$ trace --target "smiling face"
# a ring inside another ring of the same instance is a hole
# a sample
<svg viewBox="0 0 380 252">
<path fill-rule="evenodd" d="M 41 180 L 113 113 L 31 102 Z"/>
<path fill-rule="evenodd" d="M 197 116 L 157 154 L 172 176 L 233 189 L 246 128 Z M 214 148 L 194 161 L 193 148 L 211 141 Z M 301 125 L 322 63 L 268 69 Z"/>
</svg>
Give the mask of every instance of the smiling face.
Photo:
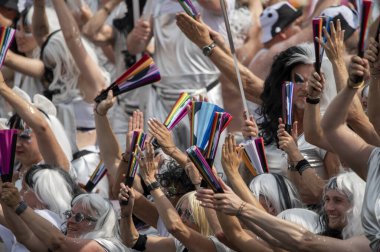
<svg viewBox="0 0 380 252">
<path fill-rule="evenodd" d="M 30 54 L 37 46 L 37 43 L 32 33 L 32 29 L 31 25 L 26 25 L 23 24 L 23 20 L 19 20 L 21 21 L 18 21 L 17 26 L 15 37 L 17 45 L 19 51 L 26 54 Z"/>
<path fill-rule="evenodd" d="M 294 83 L 294 87 L 293 104 L 296 109 L 304 109 L 307 95 L 307 91 L 308 79 L 314 70 L 314 66 L 310 64 L 300 64 L 293 68 L 291 74 L 292 82 Z"/>
<path fill-rule="evenodd" d="M 96 225 L 96 221 L 95 213 L 92 212 L 87 209 L 84 208 L 81 203 L 78 203 L 73 206 L 69 215 L 67 215 L 68 219 L 67 220 L 67 236 L 70 237 L 74 238 L 78 238 L 94 230 L 94 229 Z M 78 218 L 81 217 L 83 218 Z"/>
<path fill-rule="evenodd" d="M 352 207 L 346 195 L 343 194 L 336 190 L 332 189 L 328 190 L 325 194 L 324 201 L 324 206 L 328 219 L 328 224 L 329 228 L 338 230 L 342 230 L 347 224 L 347 211 Z"/>
</svg>

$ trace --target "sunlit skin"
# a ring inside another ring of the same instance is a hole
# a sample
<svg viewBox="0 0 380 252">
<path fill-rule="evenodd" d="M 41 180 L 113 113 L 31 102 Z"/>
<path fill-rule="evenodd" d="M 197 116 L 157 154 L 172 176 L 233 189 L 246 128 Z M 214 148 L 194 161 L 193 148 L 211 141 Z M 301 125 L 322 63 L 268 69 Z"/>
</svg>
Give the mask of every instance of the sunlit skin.
<svg viewBox="0 0 380 252">
<path fill-rule="evenodd" d="M 97 218 L 97 216 L 92 212 L 87 209 L 84 208 L 81 203 L 78 203 L 73 206 L 71 210 L 72 210 L 73 214 L 67 221 L 67 236 L 73 238 L 78 238 L 94 230 L 95 226 L 96 226 L 96 222 L 91 221 L 84 219 L 82 222 L 78 223 L 75 220 L 74 215 L 77 213 L 82 213 L 87 216 L 93 216 L 91 217 Z"/>
<path fill-rule="evenodd" d="M 324 206 L 328 219 L 328 224 L 329 228 L 338 230 L 342 230 L 347 224 L 347 211 L 352 207 L 346 195 L 345 195 L 341 193 L 336 190 L 328 190 L 325 195 L 324 200 Z"/>
<path fill-rule="evenodd" d="M 293 68 L 291 73 L 292 81 L 294 84 L 294 89 L 293 102 L 294 108 L 304 110 L 306 101 L 307 93 L 308 79 L 314 70 L 314 66 L 310 64 L 301 64 Z"/>
</svg>

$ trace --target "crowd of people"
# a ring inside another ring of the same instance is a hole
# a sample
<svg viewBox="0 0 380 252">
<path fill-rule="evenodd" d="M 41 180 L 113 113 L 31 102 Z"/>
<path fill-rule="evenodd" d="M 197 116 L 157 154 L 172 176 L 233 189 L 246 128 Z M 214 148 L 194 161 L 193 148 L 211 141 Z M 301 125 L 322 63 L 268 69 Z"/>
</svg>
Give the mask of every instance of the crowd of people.
<svg viewBox="0 0 380 252">
<path fill-rule="evenodd" d="M 17 0 L 0 0 L 0 26 L 15 28 L 15 38 L 7 53 L 0 71 L 0 130 L 15 129 L 17 133 L 12 182 L 0 181 L 0 251 L 6 251 L 239 251 L 380 251 L 380 150 L 380 33 L 380 4 L 374 0 L 370 13 L 364 56 L 359 52 L 362 1 L 346 0 L 223 0 Z M 215 192 L 186 151 L 192 143 L 190 113 L 171 131 L 163 123 L 182 92 L 190 95 L 193 102 L 213 103 L 233 115 L 233 123 L 221 134 L 212 170 L 221 189 Z M 105 99 L 95 102 L 95 98 L 144 55 L 149 53 L 160 73 L 160 81 L 117 96 L 110 90 Z M 252 174 L 245 163 L 245 144 L 257 138 L 263 138 L 268 173 Z M 284 119 L 283 82 L 292 82 L 294 86 L 291 102 L 293 118 L 290 122 Z M 323 30 L 323 37 L 314 38 L 312 20 L 319 16 L 327 17 Z M 132 146 L 137 132 L 148 134 L 144 146 Z M 132 182 L 126 173 L 134 159 L 137 163 L 137 171 Z M 95 183 L 93 174 L 104 166 L 107 174 Z M 314 42 L 323 50 L 319 71 Z M 196 10 L 193 16 L 183 10 L 190 1 Z M 236 51 L 231 51 L 228 36 L 232 36 Z M 244 110 L 242 90 L 248 102 L 248 111 Z M 229 19 L 231 31 L 225 25 L 226 15 Z"/>
</svg>

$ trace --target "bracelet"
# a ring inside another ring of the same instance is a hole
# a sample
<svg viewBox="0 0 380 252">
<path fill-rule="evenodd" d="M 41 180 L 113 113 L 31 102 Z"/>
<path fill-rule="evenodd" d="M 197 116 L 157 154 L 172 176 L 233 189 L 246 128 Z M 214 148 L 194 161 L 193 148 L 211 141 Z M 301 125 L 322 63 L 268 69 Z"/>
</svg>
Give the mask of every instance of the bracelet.
<svg viewBox="0 0 380 252">
<path fill-rule="evenodd" d="M 147 239 L 147 235 L 139 234 L 139 236 L 136 242 L 132 248 L 132 249 L 140 251 L 144 251 L 146 248 Z"/>
<path fill-rule="evenodd" d="M 310 168 L 311 168 L 311 166 L 309 162 L 305 159 L 301 160 L 300 160 L 295 167 L 295 171 L 296 169 L 300 174 L 301 176 L 302 174 L 302 172 L 307 169 Z"/>
<path fill-rule="evenodd" d="M 238 210 L 236 215 L 237 217 L 241 216 L 242 211 L 245 206 L 246 206 L 247 202 L 245 202 L 243 201 L 240 206 Z"/>
<path fill-rule="evenodd" d="M 349 79 L 348 78 L 347 85 L 348 87 L 352 89 L 358 89 L 362 88 L 365 84 L 364 80 L 360 81 L 362 82 L 355 83 Z"/>
<path fill-rule="evenodd" d="M 23 201 L 19 202 L 19 203 L 15 210 L 15 213 L 18 215 L 22 214 L 27 208 L 28 207 L 26 203 Z"/>
<path fill-rule="evenodd" d="M 312 98 L 308 96 L 306 99 L 306 102 L 309 104 L 315 105 L 319 103 L 320 102 L 320 98 L 319 97 L 317 98 Z"/>
</svg>

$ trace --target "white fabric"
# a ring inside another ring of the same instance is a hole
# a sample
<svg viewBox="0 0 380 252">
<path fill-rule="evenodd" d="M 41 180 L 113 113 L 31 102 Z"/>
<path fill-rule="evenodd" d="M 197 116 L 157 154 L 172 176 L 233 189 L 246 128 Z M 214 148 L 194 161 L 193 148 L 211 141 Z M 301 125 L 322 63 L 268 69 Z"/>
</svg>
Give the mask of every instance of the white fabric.
<svg viewBox="0 0 380 252">
<path fill-rule="evenodd" d="M 120 252 L 131 251 L 131 250 L 122 244 L 121 241 L 115 238 L 95 238 L 97 239 L 93 239 L 97 242 L 108 252 Z"/>
<path fill-rule="evenodd" d="M 7 228 L 2 225 L 0 225 L 0 237 L 4 244 L 6 251 L 13 252 L 24 252 L 29 251 L 23 244 L 19 243 L 13 233 Z M 47 209 L 42 209 L 44 210 L 34 210 L 35 212 L 36 213 L 48 221 L 54 226 L 59 229 L 60 229 L 63 223 L 62 219 L 59 216 L 59 215 Z"/>
<path fill-rule="evenodd" d="M 380 251 L 380 148 L 378 147 L 373 150 L 368 160 L 368 171 L 366 185 L 365 194 L 362 211 L 362 223 L 365 233 L 367 237 L 370 241 L 370 245 L 373 251 Z"/>
<path fill-rule="evenodd" d="M 170 235 L 169 231 L 167 229 L 160 215 L 157 222 L 157 230 L 160 237 L 169 237 Z"/>
<path fill-rule="evenodd" d="M 214 243 L 216 251 L 219 252 L 233 252 L 235 251 L 231 249 L 218 240 L 215 236 L 209 236 L 209 239 Z M 177 252 L 183 252 L 186 247 L 178 240 L 174 238 L 175 245 L 176 251 Z"/>
</svg>

